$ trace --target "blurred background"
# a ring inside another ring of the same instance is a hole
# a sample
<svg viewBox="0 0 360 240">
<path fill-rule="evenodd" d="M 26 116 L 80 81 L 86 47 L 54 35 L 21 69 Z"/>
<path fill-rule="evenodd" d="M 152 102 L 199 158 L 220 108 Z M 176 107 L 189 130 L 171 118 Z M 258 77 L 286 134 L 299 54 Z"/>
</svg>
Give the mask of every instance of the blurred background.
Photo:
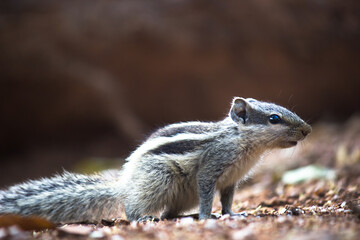
<svg viewBox="0 0 360 240">
<path fill-rule="evenodd" d="M 63 170 L 80 171 L 117 166 L 154 130 L 168 123 L 191 120 L 214 121 L 221 119 L 227 114 L 232 96 L 250 97 L 278 103 L 293 110 L 303 118 L 313 124 L 321 122 L 345 123 L 360 111 L 360 2 L 356 0 L 318 0 L 266 1 L 152 0 L 91 1 L 71 0 L 1 0 L 0 8 L 0 188 L 30 178 L 50 175 Z M 350 121 L 359 131 L 359 119 Z"/>
</svg>

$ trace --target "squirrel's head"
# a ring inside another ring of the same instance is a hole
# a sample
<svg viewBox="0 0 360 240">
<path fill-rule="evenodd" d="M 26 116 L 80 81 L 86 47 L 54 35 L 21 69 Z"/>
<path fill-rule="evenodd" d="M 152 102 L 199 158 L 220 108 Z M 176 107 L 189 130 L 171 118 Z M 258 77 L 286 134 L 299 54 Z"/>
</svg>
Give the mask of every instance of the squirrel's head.
<svg viewBox="0 0 360 240">
<path fill-rule="evenodd" d="M 311 126 L 302 120 L 299 116 L 285 108 L 272 103 L 263 102 L 250 98 L 245 99 L 236 96 L 233 100 L 231 109 L 229 115 L 231 119 L 239 125 L 242 129 L 252 133 L 252 135 L 256 135 L 256 139 L 264 143 L 269 147 L 278 148 L 286 148 L 294 146 L 300 141 L 304 139 L 312 130 Z"/>
</svg>

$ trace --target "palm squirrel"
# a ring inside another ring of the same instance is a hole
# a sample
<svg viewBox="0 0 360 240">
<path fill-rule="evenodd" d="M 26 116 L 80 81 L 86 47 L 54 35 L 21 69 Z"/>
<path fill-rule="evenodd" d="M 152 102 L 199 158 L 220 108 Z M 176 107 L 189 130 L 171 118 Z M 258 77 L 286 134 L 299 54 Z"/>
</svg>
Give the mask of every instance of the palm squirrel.
<svg viewBox="0 0 360 240">
<path fill-rule="evenodd" d="M 13 186 L 0 192 L 0 214 L 14 213 L 26 216 L 35 215 L 43 217 L 55 222 L 78 222 L 114 218 L 120 215 L 123 209 L 129 221 L 141 219 L 142 217 L 162 211 L 161 218 L 166 219 L 174 217 L 187 210 L 199 205 L 199 219 L 205 219 L 210 218 L 215 191 L 219 189 L 222 208 L 222 214 L 236 215 L 231 209 L 236 184 L 246 177 L 265 151 L 274 148 L 286 148 L 294 146 L 311 132 L 311 127 L 294 113 L 281 106 L 248 98 L 234 97 L 229 114 L 224 120 L 217 122 L 188 122 L 169 125 L 156 131 L 127 158 L 122 170 L 91 175 L 72 174 L 67 172 L 50 178 L 35 180 Z"/>
</svg>

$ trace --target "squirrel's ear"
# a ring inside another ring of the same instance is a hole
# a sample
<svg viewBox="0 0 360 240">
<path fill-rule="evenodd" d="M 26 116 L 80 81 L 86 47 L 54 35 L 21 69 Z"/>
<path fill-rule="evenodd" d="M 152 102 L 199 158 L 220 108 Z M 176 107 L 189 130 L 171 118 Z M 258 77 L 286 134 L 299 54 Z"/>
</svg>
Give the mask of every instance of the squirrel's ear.
<svg viewBox="0 0 360 240">
<path fill-rule="evenodd" d="M 238 122 L 240 122 L 244 124 L 246 123 L 248 118 L 247 109 L 249 108 L 249 104 L 248 103 L 244 98 L 236 97 L 233 100 L 231 109 L 229 114 L 233 121 Z"/>
</svg>

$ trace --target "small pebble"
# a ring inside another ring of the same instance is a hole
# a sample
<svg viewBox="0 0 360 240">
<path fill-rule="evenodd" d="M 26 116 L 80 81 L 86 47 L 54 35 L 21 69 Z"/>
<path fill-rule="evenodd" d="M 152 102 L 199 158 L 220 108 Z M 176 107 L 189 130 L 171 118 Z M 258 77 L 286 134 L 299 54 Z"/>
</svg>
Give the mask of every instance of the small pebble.
<svg viewBox="0 0 360 240">
<path fill-rule="evenodd" d="M 101 238 L 105 237 L 105 234 L 103 232 L 99 231 L 94 231 L 88 236 L 91 238 Z"/>
<path fill-rule="evenodd" d="M 232 237 L 232 239 L 236 240 L 251 239 L 253 236 L 254 238 L 253 227 L 251 224 L 246 227 L 238 231 L 233 232 Z"/>
<path fill-rule="evenodd" d="M 209 219 L 205 221 L 204 228 L 209 229 L 216 229 L 218 225 L 217 222 L 217 220 L 213 219 Z"/>
<path fill-rule="evenodd" d="M 194 219 L 191 217 L 184 217 L 186 218 L 181 218 L 179 224 L 179 225 L 184 226 L 189 225 L 193 223 L 194 223 Z"/>
<path fill-rule="evenodd" d="M 114 235 L 110 238 L 113 240 L 125 240 L 122 236 L 118 235 Z"/>
</svg>

